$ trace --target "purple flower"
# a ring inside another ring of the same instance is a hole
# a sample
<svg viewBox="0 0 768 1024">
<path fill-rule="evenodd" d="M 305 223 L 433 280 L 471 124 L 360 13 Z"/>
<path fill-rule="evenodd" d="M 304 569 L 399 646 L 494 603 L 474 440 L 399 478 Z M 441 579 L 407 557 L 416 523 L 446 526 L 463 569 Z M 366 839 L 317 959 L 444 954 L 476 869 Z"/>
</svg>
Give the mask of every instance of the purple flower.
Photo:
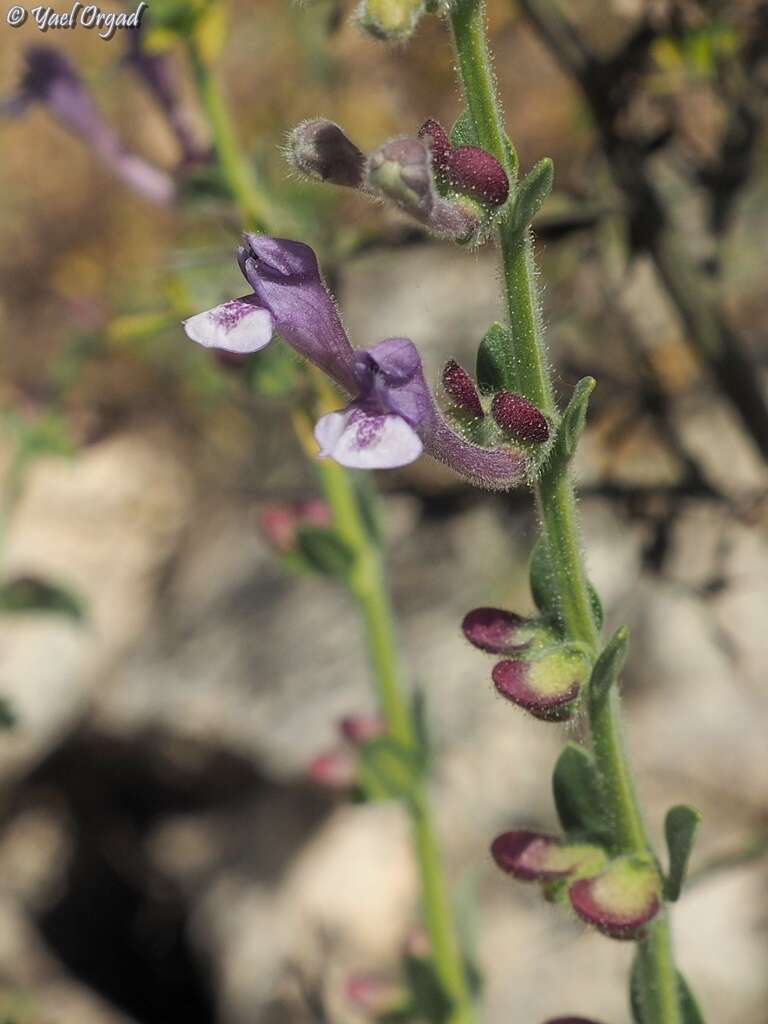
<svg viewBox="0 0 768 1024">
<path fill-rule="evenodd" d="M 422 452 L 424 446 L 417 430 L 429 413 L 430 397 L 423 382 L 420 357 L 413 343 L 406 339 L 387 339 L 367 350 L 356 353 L 354 369 L 358 396 L 345 410 L 324 415 L 316 426 L 315 437 L 320 447 L 320 457 L 329 456 L 341 464 L 353 468 L 390 468 L 413 462 Z"/>
<path fill-rule="evenodd" d="M 354 350 L 347 337 L 332 298 L 324 287 L 314 251 L 304 243 L 248 234 L 238 253 L 239 266 L 254 292 L 189 318 L 184 325 L 188 337 L 204 346 L 239 353 L 255 352 L 266 346 L 276 332 L 302 356 L 323 370 L 351 399 L 345 408 L 322 417 L 315 431 L 322 455 L 354 468 L 389 468 L 410 463 L 424 451 L 474 483 L 497 489 L 506 489 L 523 480 L 527 467 L 526 458 L 514 444 L 504 443 L 488 448 L 472 443 L 451 427 L 441 415 L 425 378 L 421 358 L 411 340 L 399 338 L 387 339 L 367 350 Z"/>
<path fill-rule="evenodd" d="M 2 111 L 11 115 L 21 115 L 33 102 L 41 102 L 62 125 L 89 145 L 116 176 L 146 198 L 164 205 L 172 202 L 175 192 L 174 184 L 169 176 L 143 159 L 124 150 L 118 138 L 97 107 L 81 79 L 64 56 L 53 49 L 45 47 L 31 47 L 26 54 L 26 67 L 18 93 L 2 105 Z"/>
</svg>

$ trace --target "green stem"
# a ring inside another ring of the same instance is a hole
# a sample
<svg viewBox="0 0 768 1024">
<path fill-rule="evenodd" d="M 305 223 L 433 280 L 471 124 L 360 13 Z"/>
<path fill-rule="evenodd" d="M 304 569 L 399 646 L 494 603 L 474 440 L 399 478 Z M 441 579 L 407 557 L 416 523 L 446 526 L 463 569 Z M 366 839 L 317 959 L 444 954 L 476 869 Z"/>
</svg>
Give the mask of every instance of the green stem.
<svg viewBox="0 0 768 1024">
<path fill-rule="evenodd" d="M 316 462 L 325 496 L 331 508 L 336 532 L 354 554 L 355 562 L 349 581 L 349 588 L 360 606 L 366 628 L 370 658 L 378 688 L 379 703 L 390 736 L 409 747 L 417 745 L 411 715 L 406 699 L 390 600 L 380 553 L 361 517 L 358 496 L 350 473 L 331 460 L 323 459 Z"/>
<path fill-rule="evenodd" d="M 245 227 L 253 231 L 266 230 L 269 220 L 268 203 L 261 193 L 253 170 L 239 147 L 227 107 L 215 78 L 194 42 L 189 40 L 188 51 L 200 98 L 206 112 L 213 138 L 213 143 L 221 171 L 237 205 Z"/>
<path fill-rule="evenodd" d="M 551 465 L 544 470 L 536 486 L 537 500 L 559 595 L 561 616 L 569 637 L 597 650 L 599 635 L 593 615 L 581 547 L 573 486 L 566 468 Z M 503 267 L 517 381 L 522 394 L 552 416 L 556 411 L 542 334 L 530 233 L 520 237 L 506 218 L 501 221 L 498 236 Z M 451 10 L 450 19 L 463 89 L 480 144 L 494 154 L 509 171 L 512 167 L 486 39 L 484 0 L 458 0 Z M 635 790 L 623 737 L 618 693 L 614 690 L 610 698 L 591 710 L 589 724 L 597 764 L 615 833 L 615 852 L 643 854 L 655 861 Z M 648 1024 L 682 1024 L 667 913 L 662 911 L 649 928 L 647 938 L 640 943 L 644 1008 Z"/>
<path fill-rule="evenodd" d="M 317 464 L 325 495 L 331 507 L 337 532 L 354 554 L 355 562 L 349 581 L 349 588 L 359 604 L 366 627 L 370 657 L 377 683 L 379 703 L 390 736 L 406 746 L 415 748 L 418 742 L 410 709 L 408 705 L 390 598 L 380 551 L 360 513 L 360 499 L 350 474 L 332 460 L 321 460 Z M 474 1010 L 457 938 L 453 912 L 425 789 L 421 788 L 409 801 L 425 922 L 430 940 L 431 958 L 444 991 L 454 1005 L 448 1024 L 473 1024 Z"/>
<path fill-rule="evenodd" d="M 418 742 L 400 661 L 391 603 L 381 551 L 363 518 L 359 496 L 351 474 L 331 460 L 315 460 L 324 493 L 331 508 L 336 530 L 354 554 L 354 566 L 349 579 L 349 589 L 357 601 L 364 621 L 370 660 L 377 686 L 379 704 L 390 736 L 407 747 L 415 748 Z M 458 942 L 452 909 L 425 790 L 422 786 L 407 803 L 412 819 L 425 919 L 429 935 L 432 961 L 442 986 L 454 1009 L 445 1024 L 473 1024 L 474 1010 Z M 269 230 L 271 218 L 250 167 L 242 156 L 224 103 L 216 83 L 198 50 L 190 43 L 190 56 L 200 94 L 208 115 L 221 171 L 247 226 L 253 230 Z M 314 381 L 314 393 L 321 399 L 327 387 L 318 374 Z M 306 431 L 303 423 L 297 429 L 300 439 Z"/>
</svg>

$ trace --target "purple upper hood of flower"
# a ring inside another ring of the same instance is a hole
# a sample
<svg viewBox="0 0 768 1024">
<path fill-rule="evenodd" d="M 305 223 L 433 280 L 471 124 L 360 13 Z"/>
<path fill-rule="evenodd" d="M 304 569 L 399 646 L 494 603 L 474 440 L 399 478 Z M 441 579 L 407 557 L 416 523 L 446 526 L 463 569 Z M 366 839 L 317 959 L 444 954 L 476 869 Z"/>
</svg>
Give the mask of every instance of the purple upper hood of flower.
<svg viewBox="0 0 768 1024">
<path fill-rule="evenodd" d="M 346 409 L 321 417 L 315 434 L 323 454 L 345 465 L 360 468 L 382 468 L 405 465 L 424 451 L 476 484 L 499 489 L 507 488 L 521 481 L 527 468 L 524 456 L 512 444 L 487 450 L 466 440 L 444 421 L 425 378 L 421 357 L 410 339 L 389 338 L 366 350 L 356 350 L 350 344 L 333 301 L 324 286 L 314 251 L 304 243 L 248 234 L 236 258 L 254 293 L 185 320 L 185 331 L 191 339 L 205 346 L 241 353 L 259 351 L 278 333 L 289 345 L 331 377 L 352 399 Z"/>
</svg>

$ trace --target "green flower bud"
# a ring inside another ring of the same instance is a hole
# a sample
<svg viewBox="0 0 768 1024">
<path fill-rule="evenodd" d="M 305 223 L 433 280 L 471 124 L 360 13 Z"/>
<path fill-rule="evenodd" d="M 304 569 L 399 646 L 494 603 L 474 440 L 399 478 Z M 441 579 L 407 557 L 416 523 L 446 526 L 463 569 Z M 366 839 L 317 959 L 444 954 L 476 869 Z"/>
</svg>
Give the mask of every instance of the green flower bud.
<svg viewBox="0 0 768 1024">
<path fill-rule="evenodd" d="M 418 20 L 425 11 L 424 0 L 362 0 L 358 9 L 357 16 L 360 26 L 378 38 L 389 40 L 405 40 L 412 34 Z"/>
</svg>

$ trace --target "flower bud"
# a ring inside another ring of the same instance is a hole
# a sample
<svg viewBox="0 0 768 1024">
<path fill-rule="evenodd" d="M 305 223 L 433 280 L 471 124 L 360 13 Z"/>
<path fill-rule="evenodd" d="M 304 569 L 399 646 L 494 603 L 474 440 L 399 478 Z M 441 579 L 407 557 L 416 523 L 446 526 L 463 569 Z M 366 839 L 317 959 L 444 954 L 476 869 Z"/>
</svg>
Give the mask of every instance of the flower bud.
<svg viewBox="0 0 768 1024">
<path fill-rule="evenodd" d="M 440 235 L 459 240 L 471 238 L 482 224 L 481 209 L 473 209 L 470 199 L 461 202 L 444 199 L 436 189 L 433 176 L 431 151 L 423 139 L 404 137 L 391 140 L 372 153 L 368 161 L 367 183 L 370 188 L 396 203 L 400 208 Z"/>
<path fill-rule="evenodd" d="M 357 758 L 353 752 L 340 748 L 327 751 L 315 757 L 308 765 L 307 774 L 311 781 L 325 789 L 336 791 L 349 790 L 356 784 L 358 777 L 358 771 Z"/>
<path fill-rule="evenodd" d="M 343 738 L 354 746 L 359 746 L 386 734 L 386 724 L 379 715 L 360 715 L 344 716 L 339 723 L 339 730 Z"/>
<path fill-rule="evenodd" d="M 442 382 L 446 392 L 454 404 L 463 412 L 478 418 L 482 418 L 484 413 L 475 383 L 466 371 L 454 360 L 450 360 L 443 369 Z"/>
<path fill-rule="evenodd" d="M 558 721 L 570 717 L 577 708 L 581 687 L 589 677 L 590 662 L 580 650 L 568 645 L 561 645 L 530 661 L 514 660 L 500 661 L 493 669 L 492 678 L 498 692 L 536 717 L 547 721 Z"/>
<path fill-rule="evenodd" d="M 465 145 L 454 148 L 441 124 L 434 119 L 428 119 L 418 131 L 418 137 L 428 139 L 431 147 L 434 169 L 442 185 L 448 186 L 480 203 L 485 208 L 495 208 L 505 203 L 509 195 L 509 180 L 503 167 L 493 155 L 477 146 Z"/>
<path fill-rule="evenodd" d="M 359 1012 L 369 1018 L 376 1019 L 397 1009 L 400 1004 L 404 1002 L 404 993 L 402 987 L 391 979 L 378 975 L 360 975 L 351 975 L 345 982 L 345 993 L 347 1001 Z"/>
<path fill-rule="evenodd" d="M 269 544 L 278 552 L 285 553 L 292 551 L 296 545 L 297 530 L 302 525 L 325 527 L 331 524 L 331 513 L 327 504 L 319 500 L 310 500 L 284 504 L 277 503 L 265 505 L 259 513 L 258 522 L 260 531 Z"/>
<path fill-rule="evenodd" d="M 424 12 L 424 0 L 361 0 L 357 13 L 358 23 L 365 29 L 378 38 L 393 40 L 405 40 L 411 35 L 419 18 Z"/>
<path fill-rule="evenodd" d="M 448 166 L 448 180 L 451 186 L 462 193 L 475 199 L 485 207 L 495 208 L 504 204 L 509 196 L 509 181 L 503 167 L 493 155 L 478 147 L 467 145 L 451 150 Z"/>
<path fill-rule="evenodd" d="M 436 119 L 429 118 L 418 131 L 418 137 L 429 140 L 431 147 L 433 167 L 440 174 L 446 174 L 449 167 L 451 151 L 451 145 L 448 136 L 443 127 Z"/>
<path fill-rule="evenodd" d="M 492 405 L 492 414 L 498 425 L 508 434 L 517 441 L 531 443 L 543 443 L 549 439 L 549 425 L 547 419 L 538 408 L 521 395 L 505 391 L 495 394 Z"/>
<path fill-rule="evenodd" d="M 636 939 L 643 935 L 643 926 L 657 914 L 660 907 L 660 884 L 657 872 L 647 860 L 634 856 L 629 856 L 616 859 L 610 863 L 605 871 L 597 877 L 580 879 L 570 887 L 569 894 L 573 908 L 582 919 L 610 937 L 618 939 Z"/>
<path fill-rule="evenodd" d="M 298 171 L 310 177 L 334 184 L 359 189 L 363 184 L 365 165 L 365 156 L 336 123 L 323 119 L 311 119 L 301 123 L 290 133 L 287 152 L 290 162 Z"/>
<path fill-rule="evenodd" d="M 537 646 L 554 642 L 554 634 L 549 628 L 537 621 L 524 618 L 514 613 L 501 609 L 481 607 L 471 611 L 463 618 L 462 629 L 467 640 L 478 649 L 494 654 L 517 654 Z"/>
<path fill-rule="evenodd" d="M 587 1018 L 568 1016 L 570 1017 L 562 1017 L 548 1020 L 545 1024 L 597 1024 L 599 1023 Z"/>
<path fill-rule="evenodd" d="M 491 852 L 496 865 L 519 880 L 547 882 L 563 878 L 576 873 L 593 873 L 602 869 L 606 859 L 604 851 L 600 848 L 586 843 L 566 843 L 558 838 L 530 831 L 511 831 L 498 836 L 492 843 Z"/>
</svg>

